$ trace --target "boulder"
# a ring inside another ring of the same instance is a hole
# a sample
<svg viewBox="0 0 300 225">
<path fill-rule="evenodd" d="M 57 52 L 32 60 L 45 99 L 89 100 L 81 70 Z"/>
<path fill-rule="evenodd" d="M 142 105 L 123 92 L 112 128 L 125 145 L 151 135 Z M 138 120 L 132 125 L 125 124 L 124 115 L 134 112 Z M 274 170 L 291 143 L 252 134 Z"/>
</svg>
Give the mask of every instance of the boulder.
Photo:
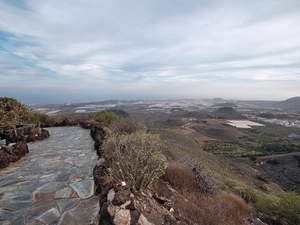
<svg viewBox="0 0 300 225">
<path fill-rule="evenodd" d="M 27 154 L 29 153 L 29 151 L 28 146 L 26 142 L 18 142 L 12 146 L 12 151 L 13 155 L 17 157 L 19 159 L 23 157 Z"/>
<path fill-rule="evenodd" d="M 108 170 L 105 165 L 106 163 L 102 157 L 98 162 L 93 171 L 95 185 L 96 189 L 95 193 L 99 195 L 100 214 L 99 225 L 105 224 L 114 225 L 142 225 L 140 224 L 148 225 L 152 225 L 135 206 L 134 203 L 134 198 L 129 186 L 122 182 L 108 175 L 109 174 Z"/>
<path fill-rule="evenodd" d="M 45 129 L 41 129 L 40 132 L 36 133 L 32 133 L 27 136 L 26 141 L 29 142 L 35 142 L 37 140 L 42 140 L 47 138 L 50 137 L 49 131 Z"/>
<path fill-rule="evenodd" d="M 85 129 L 92 129 L 92 127 L 99 125 L 96 121 L 92 120 L 82 120 L 80 121 L 79 122 L 80 126 Z"/>
<path fill-rule="evenodd" d="M 33 135 L 28 135 L 26 139 L 27 142 L 35 142 L 37 139 L 37 135 L 35 135 L 31 134 Z"/>
<path fill-rule="evenodd" d="M 2 169 L 8 167 L 10 161 L 9 154 L 2 150 L 2 145 L 0 148 L 0 169 Z"/>
<path fill-rule="evenodd" d="M 35 125 L 24 125 L 15 129 L 6 130 L 4 135 L 6 140 L 6 145 L 8 145 L 11 143 L 15 143 L 21 141 L 33 142 L 37 140 L 42 140 L 49 137 L 50 135 L 48 131 L 44 129 L 41 129 L 39 124 Z"/>
<path fill-rule="evenodd" d="M 40 134 L 38 139 L 41 140 L 45 139 L 49 137 L 50 137 L 49 131 L 45 129 L 41 129 L 42 133 L 41 131 L 41 134 Z"/>
</svg>

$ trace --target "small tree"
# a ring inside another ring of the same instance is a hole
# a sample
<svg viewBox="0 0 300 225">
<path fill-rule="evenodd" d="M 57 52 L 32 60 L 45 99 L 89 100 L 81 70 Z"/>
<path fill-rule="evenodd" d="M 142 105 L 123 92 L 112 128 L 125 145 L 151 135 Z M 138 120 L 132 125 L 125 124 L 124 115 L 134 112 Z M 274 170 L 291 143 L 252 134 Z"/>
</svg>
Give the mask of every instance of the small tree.
<svg viewBox="0 0 300 225">
<path fill-rule="evenodd" d="M 150 134 L 140 130 L 130 134 L 122 135 L 113 134 L 103 145 L 102 148 L 104 153 L 104 157 L 110 164 L 112 176 L 113 176 L 123 181 L 130 185 L 133 191 L 138 191 L 146 187 L 157 178 L 163 175 L 167 166 L 167 162 L 161 151 L 164 147 L 164 144 L 158 135 Z"/>
<path fill-rule="evenodd" d="M 28 113 L 28 111 L 27 107 L 15 99 L 6 97 L 0 97 L 0 133 L 2 133 L 5 129 L 9 129 L 14 128 L 14 130 L 17 124 L 18 123 L 22 123 Z"/>
<path fill-rule="evenodd" d="M 50 120 L 50 116 L 46 114 L 39 112 L 29 112 L 27 116 L 26 117 L 26 122 L 31 123 L 36 123 L 34 124 L 41 123 L 45 123 Z"/>
<path fill-rule="evenodd" d="M 116 115 L 112 112 L 106 111 L 102 111 L 104 112 L 95 113 L 97 114 L 92 114 L 90 117 L 101 124 L 103 126 L 108 126 L 118 119 L 118 116 Z"/>
<path fill-rule="evenodd" d="M 146 125 L 137 119 L 136 118 L 132 118 L 128 117 L 130 118 L 120 118 L 112 123 L 109 127 L 109 128 L 113 133 L 120 134 L 129 134 L 137 131 L 140 130 L 148 131 Z"/>
</svg>

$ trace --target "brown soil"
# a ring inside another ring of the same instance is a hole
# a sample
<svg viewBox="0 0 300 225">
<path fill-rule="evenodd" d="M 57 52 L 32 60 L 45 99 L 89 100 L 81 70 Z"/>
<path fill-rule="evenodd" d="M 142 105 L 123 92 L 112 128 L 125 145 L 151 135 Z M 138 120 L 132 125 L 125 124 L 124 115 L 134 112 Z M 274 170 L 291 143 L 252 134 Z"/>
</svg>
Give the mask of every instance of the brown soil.
<svg viewBox="0 0 300 225">
<path fill-rule="evenodd" d="M 245 135 L 245 134 L 235 129 L 230 128 L 216 127 L 198 126 L 193 126 L 192 129 L 193 129 L 208 137 L 215 139 L 218 139 L 224 141 L 236 141 L 243 138 Z"/>
</svg>

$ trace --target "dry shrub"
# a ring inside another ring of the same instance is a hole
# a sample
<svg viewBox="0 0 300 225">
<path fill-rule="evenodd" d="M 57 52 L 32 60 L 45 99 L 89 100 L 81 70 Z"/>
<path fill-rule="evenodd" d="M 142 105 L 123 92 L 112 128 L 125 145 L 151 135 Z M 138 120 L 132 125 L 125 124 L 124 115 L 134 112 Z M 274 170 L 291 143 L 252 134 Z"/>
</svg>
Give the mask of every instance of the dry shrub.
<svg viewBox="0 0 300 225">
<path fill-rule="evenodd" d="M 231 193 L 226 192 L 214 197 L 205 196 L 194 193 L 188 193 L 190 194 L 185 196 L 188 200 L 188 202 L 179 199 L 176 203 L 175 211 L 180 213 L 180 219 L 183 224 L 190 224 L 213 225 L 240 225 L 247 224 L 245 220 L 249 214 L 251 210 L 249 206 L 239 197 Z"/>
<path fill-rule="evenodd" d="M 163 179 L 169 182 L 172 186 L 175 189 L 179 192 L 184 195 L 185 191 L 186 192 L 196 191 L 198 188 L 197 180 L 190 170 L 189 168 L 188 168 L 183 164 L 176 162 L 171 162 L 166 169 Z"/>
<path fill-rule="evenodd" d="M 142 131 L 148 132 L 148 129 L 146 125 L 142 122 L 135 118 L 118 118 L 120 119 L 116 120 L 111 124 L 110 123 L 109 129 L 110 129 L 112 133 L 119 134 L 130 134 L 135 132 L 139 130 L 144 130 Z"/>
<path fill-rule="evenodd" d="M 212 174 L 208 173 L 203 166 L 198 163 L 196 163 L 186 162 L 187 165 L 191 170 L 197 181 L 198 186 L 201 193 L 207 195 L 213 196 L 219 194 L 220 190 L 218 183 Z"/>
<path fill-rule="evenodd" d="M 111 175 L 120 180 L 125 181 L 131 187 L 133 191 L 139 191 L 145 188 L 156 179 L 163 175 L 167 166 L 167 161 L 161 151 L 164 147 L 164 143 L 158 135 L 151 134 L 141 130 L 130 134 L 124 134 L 120 135 L 116 134 L 111 134 L 107 140 L 102 144 L 103 156 L 110 166 Z"/>
<path fill-rule="evenodd" d="M 213 196 L 220 193 L 220 189 L 217 182 L 214 177 L 205 170 L 203 166 L 198 163 L 187 163 L 183 164 L 178 162 L 171 162 L 168 166 L 164 175 L 163 178 L 171 184 L 173 188 L 180 192 L 183 196 L 185 192 L 190 192 L 192 191 L 201 194 Z"/>
</svg>

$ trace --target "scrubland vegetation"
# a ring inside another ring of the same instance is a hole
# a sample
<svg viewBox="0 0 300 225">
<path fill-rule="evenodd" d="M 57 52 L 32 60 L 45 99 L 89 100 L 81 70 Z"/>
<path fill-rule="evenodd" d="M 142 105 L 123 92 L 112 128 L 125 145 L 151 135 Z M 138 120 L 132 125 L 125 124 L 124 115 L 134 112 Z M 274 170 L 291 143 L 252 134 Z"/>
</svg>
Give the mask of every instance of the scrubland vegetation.
<svg viewBox="0 0 300 225">
<path fill-rule="evenodd" d="M 18 101 L 16 99 L 4 97 L 0 97 L 0 133 L 2 133 L 5 129 L 9 129 L 13 128 L 20 122 L 24 122 L 28 113 L 28 110 L 26 106 L 22 104 Z"/>
<path fill-rule="evenodd" d="M 141 191 L 148 188 L 152 189 L 150 184 L 155 180 L 159 178 L 167 182 L 184 197 L 182 201 L 178 200 L 174 203 L 176 211 L 180 213 L 184 219 L 184 224 L 244 224 L 252 209 L 242 198 L 229 191 L 221 191 L 219 182 L 201 163 L 198 159 L 184 150 L 183 151 L 186 157 L 182 158 L 180 152 L 182 149 L 178 148 L 182 140 L 178 138 L 179 143 L 174 143 L 172 139 L 160 138 L 158 130 L 153 130 L 147 133 L 145 127 L 140 121 L 131 118 L 123 119 L 119 118 L 109 125 L 111 131 L 101 148 L 109 168 L 109 174 L 121 180 L 125 180 L 131 187 L 135 191 Z M 187 141 L 188 146 L 182 146 L 194 151 L 195 145 L 191 144 Z M 197 151 L 195 154 L 200 157 L 201 156 Z"/>
<path fill-rule="evenodd" d="M 133 191 L 139 191 L 149 186 L 150 183 L 164 174 L 167 162 L 161 151 L 164 146 L 158 135 L 148 134 L 143 131 L 137 131 L 130 134 L 120 134 L 122 135 L 114 134 L 110 135 L 107 141 L 103 145 L 102 149 L 104 153 L 104 158 L 110 163 L 111 175 L 114 177 L 125 181 L 129 184 Z"/>
<path fill-rule="evenodd" d="M 237 225 L 246 224 L 246 219 L 252 215 L 259 217 L 268 224 L 276 224 L 289 225 L 300 224 L 300 196 L 294 192 L 285 191 L 279 186 L 269 181 L 265 181 L 271 187 L 271 191 L 265 191 L 257 183 L 256 171 L 247 164 L 237 163 L 223 156 L 246 156 L 255 161 L 257 157 L 264 155 L 280 154 L 300 151 L 299 146 L 294 144 L 290 141 L 279 136 L 267 134 L 254 129 L 242 130 L 247 136 L 235 141 L 207 140 L 202 142 L 197 140 L 192 136 L 183 135 L 174 129 L 151 128 L 139 120 L 132 118 L 120 118 L 112 112 L 106 111 L 92 114 L 88 117 L 107 129 L 106 140 L 100 149 L 110 168 L 107 172 L 112 176 L 125 181 L 130 185 L 133 191 L 142 191 L 151 187 L 151 183 L 156 179 L 160 179 L 168 183 L 179 193 L 184 197 L 176 200 L 174 209 L 180 213 L 184 219 L 184 224 L 224 224 Z M 18 122 L 27 123 L 56 124 L 63 119 L 31 111 L 14 99 L 1 98 L 0 119 L 0 129 L 13 128 Z"/>
</svg>

